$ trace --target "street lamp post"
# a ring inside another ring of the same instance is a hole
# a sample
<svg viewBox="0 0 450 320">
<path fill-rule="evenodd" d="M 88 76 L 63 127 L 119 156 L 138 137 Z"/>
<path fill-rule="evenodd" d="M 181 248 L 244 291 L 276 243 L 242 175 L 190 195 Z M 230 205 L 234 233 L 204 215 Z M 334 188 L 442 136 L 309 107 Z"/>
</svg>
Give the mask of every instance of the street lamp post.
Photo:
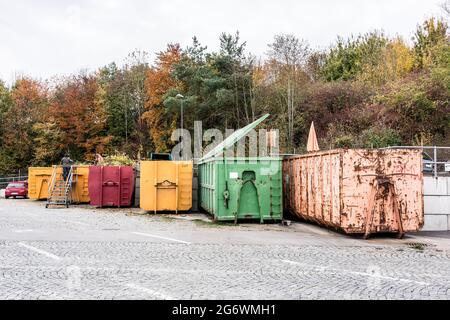
<svg viewBox="0 0 450 320">
<path fill-rule="evenodd" d="M 176 98 L 181 100 L 181 128 L 182 132 L 184 128 L 184 104 L 183 106 L 184 100 L 184 96 L 180 94 L 177 94 Z"/>
<path fill-rule="evenodd" d="M 184 100 L 184 96 L 180 94 L 177 94 L 176 98 L 181 100 L 181 119 L 180 123 L 182 135 L 184 134 L 184 104 L 183 106 Z M 182 139 L 180 140 L 184 142 L 183 137 L 183 135 L 181 138 Z M 183 161 L 184 159 L 184 152 L 183 154 L 182 159 Z"/>
</svg>

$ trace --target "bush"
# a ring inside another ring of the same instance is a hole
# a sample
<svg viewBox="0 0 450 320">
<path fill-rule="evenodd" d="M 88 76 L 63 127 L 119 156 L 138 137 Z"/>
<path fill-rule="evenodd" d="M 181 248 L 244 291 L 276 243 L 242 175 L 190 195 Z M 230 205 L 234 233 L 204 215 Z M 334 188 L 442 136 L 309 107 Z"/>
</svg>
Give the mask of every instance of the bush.
<svg viewBox="0 0 450 320">
<path fill-rule="evenodd" d="M 344 135 L 336 138 L 335 139 L 333 143 L 335 148 L 351 148 L 355 146 L 355 139 L 350 135 Z"/>
<path fill-rule="evenodd" d="M 365 130 L 361 133 L 360 140 L 360 145 L 365 148 L 382 148 L 392 146 L 397 146 L 402 144 L 402 140 L 398 132 L 392 129 L 388 128 L 376 129 L 378 128 L 372 128 Z"/>
</svg>

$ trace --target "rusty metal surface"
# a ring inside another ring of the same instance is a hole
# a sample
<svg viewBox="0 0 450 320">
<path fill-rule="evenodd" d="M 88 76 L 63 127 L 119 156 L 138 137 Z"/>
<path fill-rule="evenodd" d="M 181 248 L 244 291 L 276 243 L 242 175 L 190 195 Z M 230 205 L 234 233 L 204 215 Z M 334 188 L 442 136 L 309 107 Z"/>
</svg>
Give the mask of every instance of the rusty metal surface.
<svg viewBox="0 0 450 320">
<path fill-rule="evenodd" d="M 373 233 L 386 232 L 393 232 L 402 235 L 407 232 L 419 231 L 424 224 L 423 201 L 423 194 L 422 153 L 417 150 L 364 150 L 334 150 L 314 153 L 285 159 L 283 163 L 283 181 L 285 209 L 299 217 L 329 227 L 339 229 L 347 233 L 359 233 L 368 236 Z"/>
</svg>

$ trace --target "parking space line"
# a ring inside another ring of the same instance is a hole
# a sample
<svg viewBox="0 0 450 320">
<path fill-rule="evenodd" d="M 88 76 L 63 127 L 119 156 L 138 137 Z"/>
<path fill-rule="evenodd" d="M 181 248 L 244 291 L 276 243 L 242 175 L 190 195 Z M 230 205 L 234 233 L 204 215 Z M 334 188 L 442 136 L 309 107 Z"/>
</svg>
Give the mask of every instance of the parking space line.
<svg viewBox="0 0 450 320">
<path fill-rule="evenodd" d="M 69 220 L 65 220 L 63 221 L 69 223 L 73 224 L 77 224 L 83 226 L 91 226 L 91 224 L 81 222 Z"/>
<path fill-rule="evenodd" d="M 171 241 L 186 244 L 191 244 L 191 242 L 184 241 L 171 238 L 154 235 L 145 233 L 136 232 L 132 232 L 133 234 L 147 237 L 156 238 Z"/>
<path fill-rule="evenodd" d="M 53 254 L 41 249 L 28 245 L 22 242 L 19 242 L 18 245 L 25 248 L 43 255 L 47 257 L 58 261 L 62 259 L 61 258 Z"/>
<path fill-rule="evenodd" d="M 131 283 L 132 284 L 125 285 L 128 287 L 145 293 L 152 296 L 156 297 L 160 299 L 167 300 L 176 300 L 172 297 L 153 290 Z"/>
<path fill-rule="evenodd" d="M 25 230 L 14 230 L 15 233 L 30 233 L 35 231 L 31 229 L 27 229 Z"/>
<path fill-rule="evenodd" d="M 380 274 L 372 274 L 365 272 L 360 272 L 340 269 L 336 269 L 327 267 L 317 267 L 315 266 L 289 260 L 282 260 L 282 262 L 294 265 L 302 266 L 311 268 L 315 271 L 320 271 L 322 272 L 327 270 L 329 271 L 338 272 L 357 275 L 376 278 L 381 279 L 404 282 L 409 283 L 416 283 L 416 284 L 425 286 L 430 285 L 429 283 L 407 279 L 393 277 L 378 275 Z"/>
</svg>

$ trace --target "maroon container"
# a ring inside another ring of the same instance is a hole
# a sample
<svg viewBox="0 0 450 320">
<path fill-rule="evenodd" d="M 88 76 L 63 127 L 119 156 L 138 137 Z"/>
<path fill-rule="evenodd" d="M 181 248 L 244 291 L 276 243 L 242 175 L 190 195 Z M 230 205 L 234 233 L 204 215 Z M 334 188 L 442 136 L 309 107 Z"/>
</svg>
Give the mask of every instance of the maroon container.
<svg viewBox="0 0 450 320">
<path fill-rule="evenodd" d="M 132 205 L 132 200 L 134 188 L 134 172 L 132 166 L 91 166 L 89 170 L 89 183 L 88 185 L 90 197 L 90 205 L 98 207 L 128 207 Z"/>
</svg>

